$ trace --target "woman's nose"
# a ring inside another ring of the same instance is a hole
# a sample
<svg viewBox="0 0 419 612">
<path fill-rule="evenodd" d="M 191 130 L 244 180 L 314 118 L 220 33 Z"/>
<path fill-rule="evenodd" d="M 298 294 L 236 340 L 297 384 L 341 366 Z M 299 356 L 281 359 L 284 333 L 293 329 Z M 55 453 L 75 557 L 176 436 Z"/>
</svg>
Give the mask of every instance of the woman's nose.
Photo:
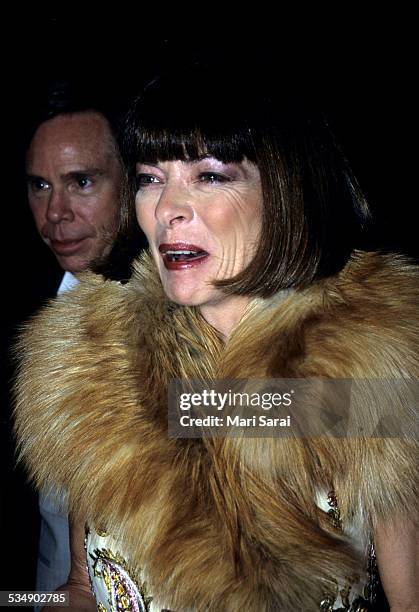
<svg viewBox="0 0 419 612">
<path fill-rule="evenodd" d="M 186 223 L 192 220 L 194 214 L 189 192 L 186 186 L 177 184 L 173 184 L 167 183 L 161 193 L 155 212 L 158 222 L 168 228 L 173 227 L 181 223 Z"/>
</svg>

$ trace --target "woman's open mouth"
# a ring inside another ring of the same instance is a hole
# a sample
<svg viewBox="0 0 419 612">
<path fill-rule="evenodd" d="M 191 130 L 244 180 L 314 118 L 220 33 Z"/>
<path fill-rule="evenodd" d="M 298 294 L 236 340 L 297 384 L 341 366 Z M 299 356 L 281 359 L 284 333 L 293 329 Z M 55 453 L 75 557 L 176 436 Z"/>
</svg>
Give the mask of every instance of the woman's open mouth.
<svg viewBox="0 0 419 612">
<path fill-rule="evenodd" d="M 209 253 L 195 245 L 175 243 L 176 244 L 161 244 L 159 248 L 165 267 L 170 270 L 180 270 L 189 268 L 202 263 L 209 257 Z"/>
</svg>

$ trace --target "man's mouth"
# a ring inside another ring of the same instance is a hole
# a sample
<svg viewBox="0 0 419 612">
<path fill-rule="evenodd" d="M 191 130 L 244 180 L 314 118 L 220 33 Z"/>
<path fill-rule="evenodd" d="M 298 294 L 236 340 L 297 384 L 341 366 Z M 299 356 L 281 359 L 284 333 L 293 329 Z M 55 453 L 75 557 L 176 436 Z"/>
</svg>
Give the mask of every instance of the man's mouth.
<svg viewBox="0 0 419 612">
<path fill-rule="evenodd" d="M 58 240 L 50 240 L 49 244 L 52 250 L 59 255 L 70 255 L 78 251 L 81 245 L 85 238 L 79 238 L 81 239 L 67 240 L 62 241 Z"/>
</svg>

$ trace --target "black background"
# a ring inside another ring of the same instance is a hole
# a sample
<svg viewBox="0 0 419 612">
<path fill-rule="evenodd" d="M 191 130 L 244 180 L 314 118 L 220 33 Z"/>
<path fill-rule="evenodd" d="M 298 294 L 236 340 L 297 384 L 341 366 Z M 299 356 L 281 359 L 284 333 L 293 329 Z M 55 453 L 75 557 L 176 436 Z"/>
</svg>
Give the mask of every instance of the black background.
<svg viewBox="0 0 419 612">
<path fill-rule="evenodd" d="M 132 90 L 155 74 L 163 63 L 178 68 L 184 61 L 196 57 L 217 57 L 226 73 L 248 62 L 250 79 L 259 62 L 268 63 L 270 76 L 280 89 L 301 81 L 321 102 L 370 202 L 375 221 L 367 238 L 367 246 L 417 255 L 414 193 L 413 188 L 415 145 L 413 133 L 413 55 L 409 15 L 380 14 L 368 19 L 362 14 L 321 15 L 317 13 L 288 16 L 254 9 L 243 21 L 243 14 L 227 18 L 220 8 L 207 6 L 193 9 L 189 15 L 167 15 L 163 6 L 123 15 L 116 13 L 101 17 L 82 14 L 54 15 L 50 13 L 18 16 L 6 20 L 3 29 L 5 43 L 2 52 L 2 130 L 3 168 L 1 213 L 2 331 L 2 475 L 0 516 L 4 555 L 8 569 L 2 573 L 1 589 L 32 589 L 37 536 L 37 515 L 30 487 L 25 486 L 22 471 L 13 470 L 12 450 L 8 435 L 9 404 L 6 391 L 10 372 L 5 356 L 14 327 L 35 308 L 41 295 L 54 290 L 59 269 L 33 228 L 27 205 L 22 173 L 23 145 L 22 125 L 30 117 L 32 100 L 48 79 L 77 74 L 107 81 L 114 92 Z"/>
</svg>

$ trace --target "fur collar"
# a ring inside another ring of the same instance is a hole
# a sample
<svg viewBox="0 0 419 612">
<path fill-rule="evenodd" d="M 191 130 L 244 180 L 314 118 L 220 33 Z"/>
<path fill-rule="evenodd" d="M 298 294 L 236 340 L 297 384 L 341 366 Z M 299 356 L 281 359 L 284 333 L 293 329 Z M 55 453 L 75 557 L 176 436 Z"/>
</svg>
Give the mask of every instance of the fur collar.
<svg viewBox="0 0 419 612">
<path fill-rule="evenodd" d="M 136 568 L 146 568 L 149 584 L 173 609 L 238 610 L 318 609 L 319 602 L 334 580 L 347 576 L 360 563 L 348 540 L 334 530 L 313 502 L 316 488 L 335 487 L 345 523 L 361 511 L 367 527 L 411 506 L 417 490 L 414 444 L 394 439 L 311 440 L 259 439 L 176 440 L 167 438 L 166 388 L 171 377 L 212 378 L 281 377 L 384 378 L 417 376 L 418 271 L 401 257 L 357 252 L 340 275 L 314 283 L 310 288 L 263 300 L 255 300 L 225 347 L 196 310 L 167 302 L 148 256 L 137 264 L 132 280 L 125 286 L 88 275 L 77 288 L 48 305 L 26 329 L 19 343 L 21 371 L 17 387 L 16 427 L 21 456 L 37 486 L 60 487 L 68 492 L 71 513 L 108 528 Z"/>
</svg>

